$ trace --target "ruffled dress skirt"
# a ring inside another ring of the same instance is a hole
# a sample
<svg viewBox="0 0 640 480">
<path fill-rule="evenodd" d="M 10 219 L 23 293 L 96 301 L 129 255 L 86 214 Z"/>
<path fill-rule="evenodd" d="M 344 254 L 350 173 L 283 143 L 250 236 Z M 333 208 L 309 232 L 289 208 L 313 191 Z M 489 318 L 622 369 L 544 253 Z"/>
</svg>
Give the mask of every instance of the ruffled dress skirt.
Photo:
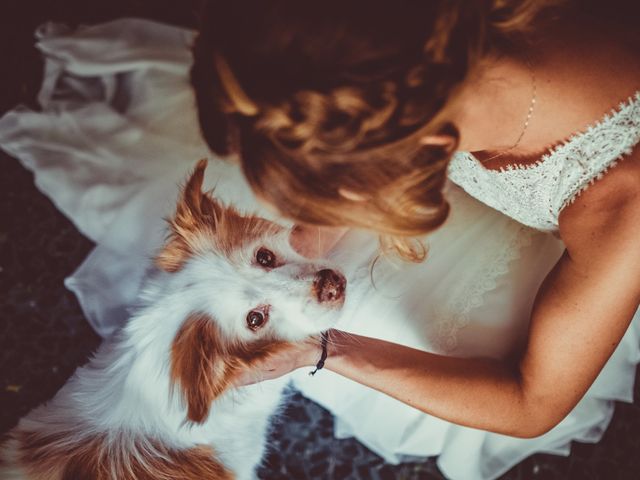
<svg viewBox="0 0 640 480">
<path fill-rule="evenodd" d="M 39 97 L 41 112 L 18 107 L 0 119 L 0 147 L 34 172 L 36 184 L 96 247 L 65 283 L 77 296 L 88 320 L 99 335 L 109 336 L 124 323 L 150 265 L 150 259 L 164 238 L 164 218 L 172 212 L 179 186 L 199 158 L 210 158 L 206 181 L 218 197 L 241 208 L 290 225 L 259 205 L 232 159 L 217 159 L 207 148 L 198 131 L 194 100 L 188 80 L 192 31 L 144 20 L 126 19 L 70 31 L 59 25 L 47 24 L 37 31 L 37 44 L 45 59 L 45 77 Z M 520 346 L 526 337 L 530 311 L 537 289 L 564 249 L 556 238 L 525 227 L 479 203 L 451 184 L 447 190 L 453 213 L 442 228 L 427 237 L 429 259 L 417 265 L 377 256 L 377 238 L 364 232 L 350 232 L 330 255 L 344 267 L 349 282 L 347 302 L 337 327 L 350 332 L 383 339 L 432 352 L 465 357 L 504 358 Z M 311 379 L 304 371 L 292 374 L 297 389 L 335 414 L 337 437 L 355 437 L 390 463 L 437 455 L 439 467 L 447 477 L 456 480 L 494 479 L 534 452 L 568 455 L 571 441 L 598 442 L 610 422 L 615 400 L 632 402 L 635 371 L 640 358 L 640 315 L 636 316 L 620 344 L 584 398 L 562 422 L 545 435 L 531 439 L 521 439 L 456 425 L 413 409 L 385 395 L 325 370 Z"/>
</svg>

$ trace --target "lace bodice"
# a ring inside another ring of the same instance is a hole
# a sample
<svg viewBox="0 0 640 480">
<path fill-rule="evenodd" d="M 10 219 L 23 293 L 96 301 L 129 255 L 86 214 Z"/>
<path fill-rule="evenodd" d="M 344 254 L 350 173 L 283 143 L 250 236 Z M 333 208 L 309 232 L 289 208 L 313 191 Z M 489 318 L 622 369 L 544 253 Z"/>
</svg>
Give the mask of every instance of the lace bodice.
<svg viewBox="0 0 640 480">
<path fill-rule="evenodd" d="M 588 186 L 601 177 L 623 157 L 631 153 L 634 146 L 640 142 L 640 90 L 597 123 L 547 153 L 535 164 L 524 166 L 511 166 L 498 170 L 488 170 L 470 153 L 458 152 L 451 161 L 449 169 L 449 178 L 477 199 L 515 219 L 521 223 L 542 231 L 557 231 L 559 214 L 566 205 L 570 203 Z"/>
</svg>

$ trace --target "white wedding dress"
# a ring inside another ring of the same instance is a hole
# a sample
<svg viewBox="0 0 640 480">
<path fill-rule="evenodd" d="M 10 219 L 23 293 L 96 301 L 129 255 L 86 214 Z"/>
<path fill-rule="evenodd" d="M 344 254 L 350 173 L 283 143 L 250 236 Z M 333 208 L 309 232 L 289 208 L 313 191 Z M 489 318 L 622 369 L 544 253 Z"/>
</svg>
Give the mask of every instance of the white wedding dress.
<svg viewBox="0 0 640 480">
<path fill-rule="evenodd" d="M 179 185 L 199 158 L 210 158 L 206 181 L 219 197 L 244 209 L 272 218 L 255 200 L 235 163 L 214 158 L 200 137 L 189 81 L 191 31 L 138 19 L 126 19 L 71 31 L 56 25 L 46 25 L 38 31 L 38 46 L 46 58 L 45 79 L 39 96 L 42 112 L 19 107 L 0 118 L 0 146 L 34 172 L 36 184 L 97 246 L 65 284 L 77 295 L 89 322 L 100 335 L 108 336 L 123 323 L 164 233 L 163 217 L 171 213 Z M 525 337 L 531 305 L 539 284 L 564 250 L 552 232 L 557 228 L 557 212 L 570 198 L 640 140 L 640 97 L 635 97 L 602 122 L 576 137 L 530 169 L 487 172 L 468 154 L 458 154 L 451 165 L 451 177 L 477 198 L 523 223 L 519 223 L 473 199 L 453 184 L 446 188 L 453 214 L 442 228 L 428 237 L 429 259 L 419 266 L 382 258 L 371 268 L 377 245 L 376 238 L 360 231 L 349 234 L 331 254 L 349 276 L 348 299 L 338 328 L 449 355 L 504 357 Z M 295 385 L 308 397 L 330 409 L 336 417 L 336 436 L 354 436 L 392 464 L 410 458 L 439 455 L 438 465 L 447 477 L 457 480 L 495 478 L 535 451 L 568 455 L 570 440 L 598 442 L 611 419 L 614 399 L 631 402 L 636 364 L 640 361 L 640 319 L 637 315 L 618 348 L 584 398 L 558 426 L 540 438 L 519 439 L 456 425 L 422 413 L 384 395 L 325 370 L 312 378 L 301 372 L 294 374 Z"/>
</svg>

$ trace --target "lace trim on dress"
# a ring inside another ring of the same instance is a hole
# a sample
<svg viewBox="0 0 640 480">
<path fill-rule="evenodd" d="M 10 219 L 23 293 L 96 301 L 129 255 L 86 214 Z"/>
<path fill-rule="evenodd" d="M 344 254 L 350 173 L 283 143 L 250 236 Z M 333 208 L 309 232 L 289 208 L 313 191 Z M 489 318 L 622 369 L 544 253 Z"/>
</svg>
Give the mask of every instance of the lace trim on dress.
<svg viewBox="0 0 640 480">
<path fill-rule="evenodd" d="M 618 109 L 614 109 L 599 122 L 589 127 L 584 137 L 578 138 L 571 144 L 571 139 L 567 144 L 567 151 L 557 152 L 569 162 L 573 157 L 582 168 L 583 174 L 574 181 L 561 200 L 559 212 L 569 204 L 573 203 L 579 195 L 598 180 L 603 178 L 605 174 L 622 160 L 633 152 L 634 148 L 640 141 L 640 90 L 619 105 Z M 587 162 L 581 162 L 580 157 L 586 157 Z"/>
<path fill-rule="evenodd" d="M 496 250 L 493 260 L 486 262 L 489 266 L 481 277 L 474 277 L 473 282 L 465 291 L 465 295 L 456 295 L 452 302 L 436 307 L 434 319 L 438 326 L 437 342 L 435 346 L 444 353 L 450 353 L 458 346 L 458 332 L 470 323 L 470 314 L 474 309 L 483 305 L 485 296 L 496 288 L 498 284 L 498 279 L 507 273 L 512 262 L 520 258 L 521 251 L 532 243 L 533 236 L 540 233 L 523 225 L 518 225 L 513 231 L 513 235 L 504 244 L 504 248 Z"/>
<path fill-rule="evenodd" d="M 630 145 L 626 143 L 620 144 L 617 148 L 626 145 L 629 151 L 622 152 L 621 156 L 631 153 L 634 145 L 640 141 L 640 91 L 637 91 L 599 120 L 593 123 L 584 129 L 552 147 L 535 162 L 527 164 L 510 164 L 491 171 L 503 173 L 516 170 L 532 170 L 543 166 L 549 158 L 556 155 L 576 162 L 581 166 L 586 169 L 593 160 L 587 157 L 586 162 L 578 156 L 571 156 L 580 153 L 585 153 L 583 147 L 587 144 L 595 144 L 595 140 L 611 140 L 606 134 L 618 133 L 622 138 L 629 128 L 639 127 L 635 134 L 628 137 L 635 138 L 635 143 Z M 610 157 L 612 150 L 594 153 Z M 474 155 L 468 154 L 474 159 Z M 615 161 L 621 159 L 617 157 Z"/>
<path fill-rule="evenodd" d="M 588 187 L 602 177 L 622 159 L 633 151 L 634 146 L 640 142 L 640 91 L 638 91 L 603 118 L 583 131 L 574 135 L 542 156 L 538 162 L 526 165 L 510 165 L 499 170 L 486 169 L 474 156 L 467 152 L 460 152 L 454 156 L 449 169 L 449 178 L 473 196 L 520 222 L 540 230 L 556 232 L 558 228 L 558 217 L 561 211 Z"/>
</svg>

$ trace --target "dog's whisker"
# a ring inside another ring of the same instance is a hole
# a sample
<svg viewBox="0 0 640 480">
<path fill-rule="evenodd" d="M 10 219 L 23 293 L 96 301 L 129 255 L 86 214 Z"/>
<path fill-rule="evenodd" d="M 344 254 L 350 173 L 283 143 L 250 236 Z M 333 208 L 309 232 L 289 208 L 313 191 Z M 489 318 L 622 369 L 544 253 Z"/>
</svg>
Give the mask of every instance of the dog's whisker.
<svg viewBox="0 0 640 480">
<path fill-rule="evenodd" d="M 339 346 L 345 346 L 354 343 L 361 344 L 362 340 L 358 336 L 346 331 L 341 331 L 335 334 L 328 337 L 328 343 Z M 350 342 L 342 343 L 340 342 L 341 338 L 348 339 Z"/>
</svg>

